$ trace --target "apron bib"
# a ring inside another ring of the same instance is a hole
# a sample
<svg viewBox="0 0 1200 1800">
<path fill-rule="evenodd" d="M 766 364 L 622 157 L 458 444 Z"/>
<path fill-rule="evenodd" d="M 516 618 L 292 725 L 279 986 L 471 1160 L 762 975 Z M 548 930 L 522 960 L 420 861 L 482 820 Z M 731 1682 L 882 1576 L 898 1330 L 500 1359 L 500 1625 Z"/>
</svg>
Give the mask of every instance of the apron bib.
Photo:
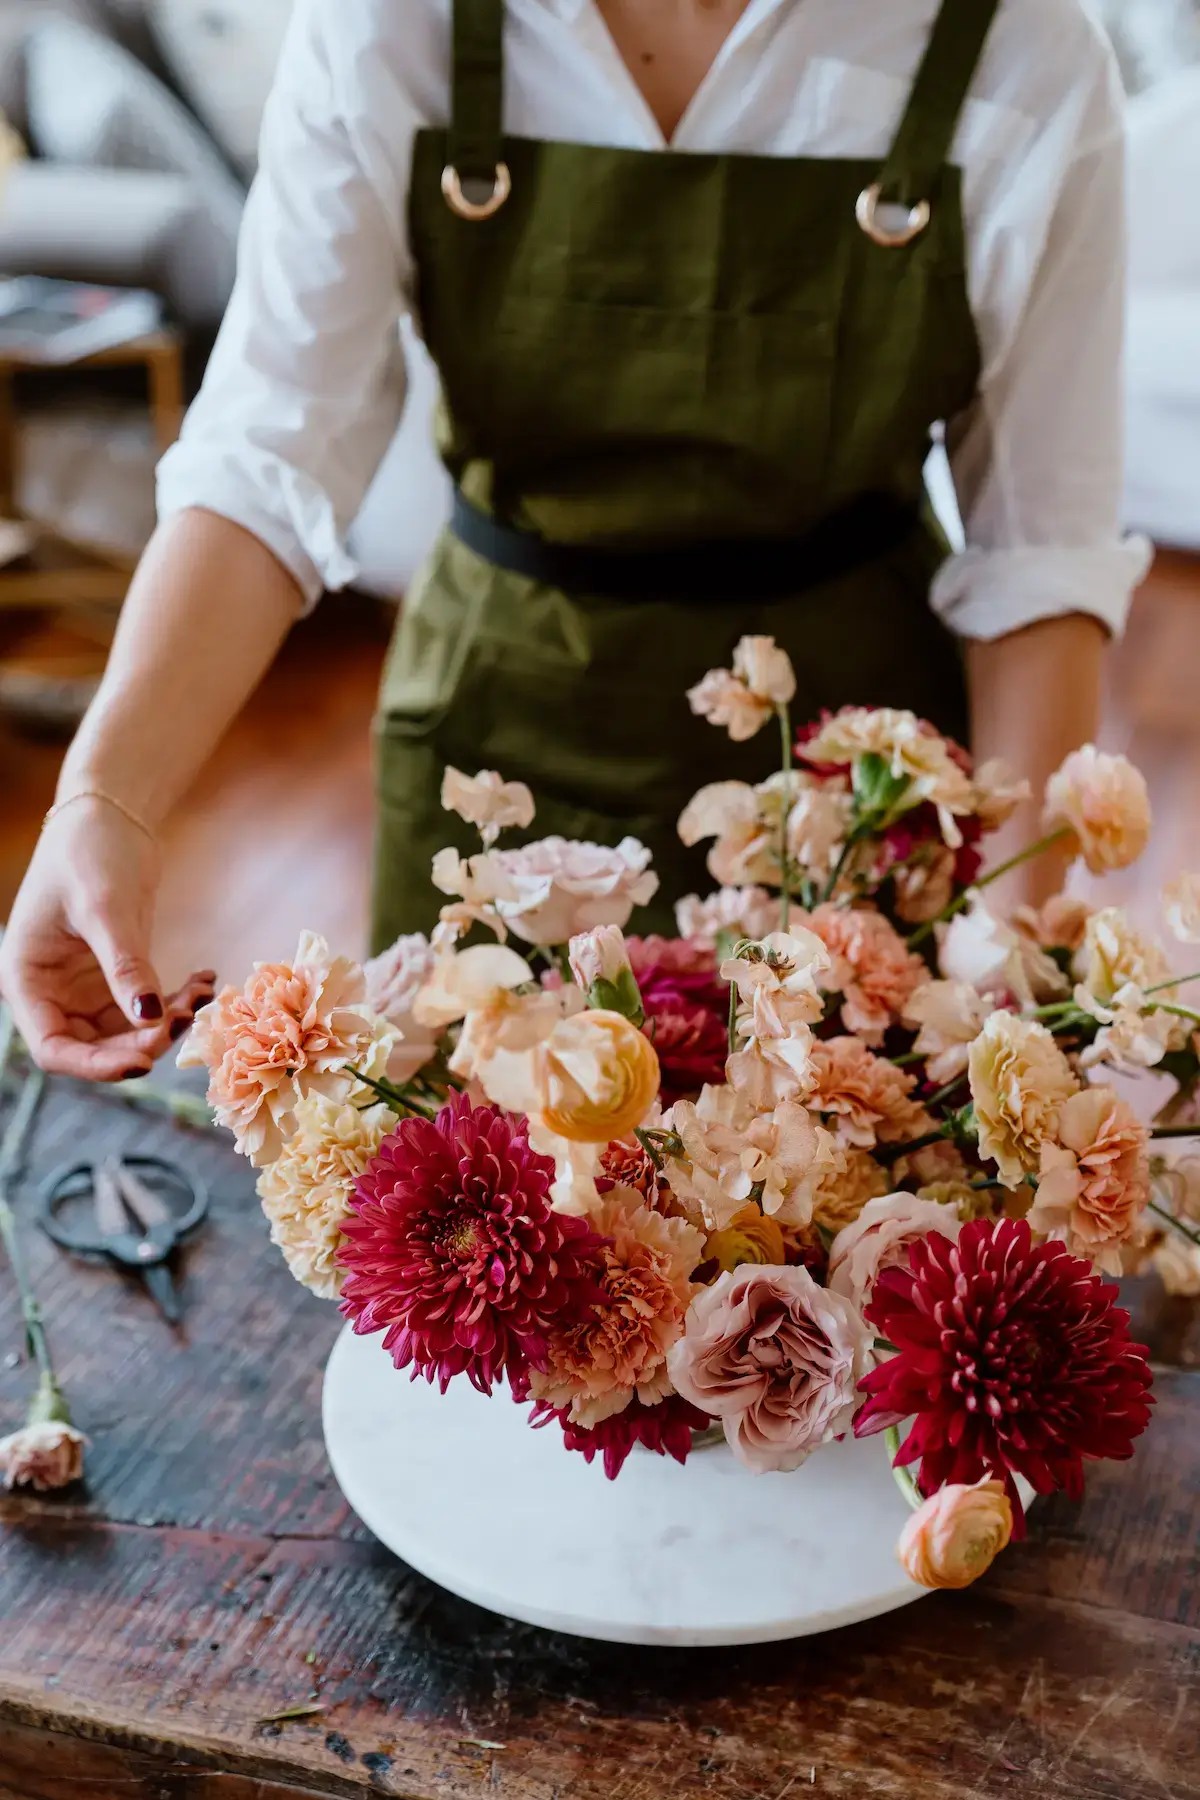
<svg viewBox="0 0 1200 1800">
<path fill-rule="evenodd" d="M 686 154 L 531 141 L 502 135 L 504 0 L 454 0 L 452 123 L 416 137 L 409 213 L 421 327 L 443 383 L 439 444 L 474 530 L 446 530 L 406 600 L 386 668 L 377 728 L 378 806 L 374 942 L 433 926 L 442 899 L 429 880 L 432 855 L 445 844 L 476 850 L 477 837 L 438 803 L 445 764 L 528 782 L 539 804 L 532 836 L 558 834 L 612 843 L 631 833 L 650 845 L 663 886 L 637 925 L 671 930 L 675 898 L 711 888 L 702 853 L 679 845 L 675 822 L 697 787 L 716 779 L 761 780 L 779 766 L 773 732 L 740 746 L 690 713 L 685 693 L 749 631 L 775 636 L 797 667 L 796 722 L 844 704 L 907 706 L 960 738 L 966 731 L 962 666 L 955 640 L 928 607 L 929 586 L 947 549 L 925 499 L 923 472 L 932 428 L 967 407 L 976 391 L 981 359 L 968 297 L 960 173 L 947 156 L 998 0 L 945 0 L 888 161 Z M 689 557 L 682 586 L 669 578 L 672 551 Z M 720 570 L 718 591 L 692 571 Z M 616 578 L 592 578 L 598 557 Z"/>
</svg>

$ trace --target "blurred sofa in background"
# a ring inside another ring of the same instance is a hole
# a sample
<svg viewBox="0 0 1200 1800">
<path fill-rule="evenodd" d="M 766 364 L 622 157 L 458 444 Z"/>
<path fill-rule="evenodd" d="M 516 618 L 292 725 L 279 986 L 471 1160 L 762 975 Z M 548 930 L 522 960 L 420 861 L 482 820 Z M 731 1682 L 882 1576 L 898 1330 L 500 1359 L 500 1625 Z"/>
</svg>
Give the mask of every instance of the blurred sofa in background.
<svg viewBox="0 0 1200 1800">
<path fill-rule="evenodd" d="M 258 125 L 292 0 L 0 0 L 0 109 L 29 143 L 32 159 L 13 172 L 0 215 L 0 272 L 36 272 L 156 288 L 180 321 L 201 336 L 216 328 L 232 282 L 240 211 L 253 166 Z M 1132 290 L 1130 311 L 1128 523 L 1167 543 L 1200 548 L 1200 206 L 1200 0 L 1091 0 L 1113 37 L 1131 95 Z M 424 350 L 404 327 L 412 392 L 405 419 L 353 533 L 353 549 L 369 591 L 401 594 L 447 504 L 446 480 L 431 450 L 429 426 L 436 388 Z"/>
</svg>

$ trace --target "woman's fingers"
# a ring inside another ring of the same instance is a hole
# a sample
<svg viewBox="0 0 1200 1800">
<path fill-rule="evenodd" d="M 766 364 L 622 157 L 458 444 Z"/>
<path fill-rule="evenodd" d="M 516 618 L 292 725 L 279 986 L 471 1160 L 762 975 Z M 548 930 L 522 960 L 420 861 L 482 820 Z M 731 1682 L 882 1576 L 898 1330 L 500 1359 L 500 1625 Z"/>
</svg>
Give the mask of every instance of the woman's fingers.
<svg viewBox="0 0 1200 1800">
<path fill-rule="evenodd" d="M 149 956 L 148 934 L 135 909 L 125 904 L 125 895 L 97 897 L 88 907 L 79 927 L 100 968 L 114 1000 L 134 1027 L 152 1027 L 162 1025 L 166 1012 L 161 984 Z"/>
</svg>

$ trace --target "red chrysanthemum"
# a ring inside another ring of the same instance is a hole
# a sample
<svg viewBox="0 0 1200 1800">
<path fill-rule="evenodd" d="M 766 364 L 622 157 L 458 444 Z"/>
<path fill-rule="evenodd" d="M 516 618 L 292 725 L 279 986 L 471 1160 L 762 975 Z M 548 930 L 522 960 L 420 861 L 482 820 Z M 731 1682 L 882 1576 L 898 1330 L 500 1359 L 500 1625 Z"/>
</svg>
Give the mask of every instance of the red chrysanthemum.
<svg viewBox="0 0 1200 1800">
<path fill-rule="evenodd" d="M 659 1455 L 669 1455 L 682 1465 L 693 1447 L 693 1433 L 711 1427 L 712 1419 L 678 1395 L 671 1395 L 650 1407 L 635 1398 L 625 1410 L 590 1429 L 571 1424 L 567 1411 L 538 1402 L 530 1414 L 535 1429 L 556 1422 L 562 1426 L 565 1449 L 582 1453 L 589 1464 L 599 1455 L 607 1478 L 614 1481 L 637 1444 Z"/>
<path fill-rule="evenodd" d="M 728 988 L 719 980 L 717 955 L 710 946 L 687 939 L 653 937 L 628 939 L 630 962 L 639 985 L 646 1015 L 645 1030 L 657 1051 L 662 1075 L 663 1106 L 696 1094 L 703 1085 L 723 1082 L 728 1045 Z"/>
<path fill-rule="evenodd" d="M 1061 1489 L 1076 1500 L 1083 1492 L 1083 1459 L 1128 1458 L 1151 1413 L 1151 1376 L 1145 1347 L 1130 1341 L 1128 1313 L 1114 1304 L 1118 1291 L 1058 1242 L 1036 1244 L 1026 1220 L 975 1221 L 965 1226 L 955 1244 L 940 1233 L 929 1234 L 912 1247 L 909 1269 L 887 1269 L 878 1277 L 865 1316 L 897 1350 L 860 1384 L 869 1397 L 855 1419 L 856 1436 L 868 1435 L 915 1418 L 898 1461 L 920 1464 L 918 1483 L 927 1496 L 951 1482 L 971 1484 L 986 1476 L 1004 1480 L 1022 1534 L 1023 1514 L 1013 1477 L 1023 1475 L 1038 1494 Z"/>
<path fill-rule="evenodd" d="M 490 1106 L 474 1108 L 465 1097 L 455 1096 L 434 1121 L 406 1118 L 384 1142 L 356 1188 L 338 1260 L 346 1271 L 341 1309 L 361 1335 L 385 1331 L 384 1343 L 398 1369 L 409 1368 L 445 1389 L 452 1378 L 463 1373 L 485 1394 L 503 1379 L 519 1399 L 527 1397 L 529 1372 L 546 1364 L 548 1331 L 584 1316 L 594 1301 L 593 1261 L 602 1242 L 584 1221 L 553 1212 L 550 1199 L 554 1162 L 529 1148 L 526 1124 Z"/>
</svg>

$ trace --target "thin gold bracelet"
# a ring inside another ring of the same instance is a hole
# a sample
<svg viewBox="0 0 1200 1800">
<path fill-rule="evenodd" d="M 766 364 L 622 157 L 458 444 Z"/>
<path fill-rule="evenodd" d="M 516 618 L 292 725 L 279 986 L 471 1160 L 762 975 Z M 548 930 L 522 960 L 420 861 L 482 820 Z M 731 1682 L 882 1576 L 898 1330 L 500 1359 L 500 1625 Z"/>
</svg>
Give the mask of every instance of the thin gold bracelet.
<svg viewBox="0 0 1200 1800">
<path fill-rule="evenodd" d="M 44 816 L 43 829 L 68 808 L 81 801 L 88 800 L 98 800 L 113 808 L 148 837 L 152 843 L 157 843 L 157 835 L 146 822 L 125 803 L 105 791 L 95 788 L 89 788 L 74 793 L 54 804 Z"/>
</svg>

